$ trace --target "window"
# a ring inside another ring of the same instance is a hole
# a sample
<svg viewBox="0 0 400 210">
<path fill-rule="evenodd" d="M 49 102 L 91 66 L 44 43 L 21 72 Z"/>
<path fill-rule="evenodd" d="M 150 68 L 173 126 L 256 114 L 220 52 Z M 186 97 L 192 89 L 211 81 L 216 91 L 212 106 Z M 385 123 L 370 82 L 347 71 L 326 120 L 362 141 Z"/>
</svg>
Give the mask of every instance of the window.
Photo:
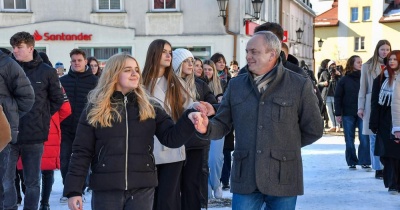
<svg viewBox="0 0 400 210">
<path fill-rule="evenodd" d="M 358 21 L 358 8 L 351 8 L 351 22 L 355 22 Z"/>
<path fill-rule="evenodd" d="M 85 51 L 87 57 L 92 56 L 96 57 L 99 60 L 103 61 L 107 60 L 112 56 L 115 54 L 123 52 L 128 52 L 126 53 L 132 54 L 132 48 L 130 47 L 79 47 L 84 51 Z"/>
<path fill-rule="evenodd" d="M 122 10 L 122 0 L 98 0 L 98 9 L 102 11 L 118 11 Z"/>
<path fill-rule="evenodd" d="M 363 21 L 367 21 L 370 20 L 370 8 L 368 5 L 367 7 L 363 7 Z"/>
<path fill-rule="evenodd" d="M 177 0 L 152 0 L 153 10 L 158 11 L 163 11 L 167 10 L 167 11 L 171 10 L 173 11 L 177 10 Z"/>
<path fill-rule="evenodd" d="M 365 41 L 365 37 L 355 37 L 354 51 L 358 51 L 365 50 L 365 44 L 364 46 Z"/>
<path fill-rule="evenodd" d="M 27 10 L 27 1 L 29 0 L 2 0 L 2 6 L 4 10 Z"/>
</svg>

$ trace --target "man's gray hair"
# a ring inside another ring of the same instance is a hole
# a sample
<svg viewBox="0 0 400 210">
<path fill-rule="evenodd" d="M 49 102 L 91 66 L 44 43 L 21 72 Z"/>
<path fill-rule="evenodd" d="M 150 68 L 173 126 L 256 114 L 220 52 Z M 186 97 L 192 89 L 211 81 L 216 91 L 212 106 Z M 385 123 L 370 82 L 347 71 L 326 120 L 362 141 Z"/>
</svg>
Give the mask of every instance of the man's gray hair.
<svg viewBox="0 0 400 210">
<path fill-rule="evenodd" d="M 260 31 L 258 32 L 257 32 L 253 35 L 263 35 L 266 46 L 267 47 L 267 51 L 275 51 L 276 53 L 276 55 L 277 59 L 280 55 L 281 51 L 281 42 L 277 36 L 273 33 L 269 31 Z"/>
</svg>

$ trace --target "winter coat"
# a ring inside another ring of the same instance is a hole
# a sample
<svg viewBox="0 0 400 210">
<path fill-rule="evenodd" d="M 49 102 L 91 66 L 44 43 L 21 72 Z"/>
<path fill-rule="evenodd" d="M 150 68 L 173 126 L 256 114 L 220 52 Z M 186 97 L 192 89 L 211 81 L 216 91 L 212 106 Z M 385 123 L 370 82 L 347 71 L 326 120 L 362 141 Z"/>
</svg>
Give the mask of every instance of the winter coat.
<svg viewBox="0 0 400 210">
<path fill-rule="evenodd" d="M 48 139 L 44 144 L 44 150 L 42 155 L 41 166 L 41 170 L 51 170 L 60 169 L 60 155 L 61 133 L 60 123 L 67 117 L 71 114 L 71 108 L 68 100 L 65 94 L 64 100 L 65 100 L 59 111 L 58 111 L 51 117 L 50 124 L 50 128 L 49 132 Z M 18 159 L 17 165 L 18 171 L 23 169 L 21 158 Z"/>
<path fill-rule="evenodd" d="M 198 95 L 196 100 L 199 101 L 203 101 L 207 102 L 211 104 L 217 104 L 217 101 L 215 97 L 212 93 L 208 86 L 203 80 L 196 78 L 195 81 L 196 88 Z M 207 147 L 211 144 L 210 143 L 209 141 L 205 141 L 200 139 L 195 136 L 192 137 L 185 145 L 186 150 L 195 149 L 202 149 Z"/>
<path fill-rule="evenodd" d="M 369 123 L 371 108 L 371 96 L 373 81 L 380 73 L 381 72 L 381 68 L 379 62 L 375 70 L 371 71 L 369 71 L 370 65 L 372 65 L 372 62 L 367 62 L 362 65 L 360 83 L 360 89 L 358 95 L 358 110 L 362 109 L 364 114 L 363 119 L 363 127 L 362 134 L 366 135 L 370 135 L 374 134 L 369 128 Z"/>
<path fill-rule="evenodd" d="M 0 51 L 0 105 L 2 105 L 4 113 L 11 127 L 12 143 L 17 143 L 18 130 L 20 118 L 30 111 L 35 101 L 35 97 L 33 89 L 30 81 L 26 75 L 24 71 L 11 57 L 4 53 Z"/>
<path fill-rule="evenodd" d="M 329 97 L 334 97 L 335 91 L 337 84 L 338 80 L 339 82 L 340 77 L 339 75 L 335 75 L 335 76 L 333 79 L 332 77 L 328 70 L 324 70 L 321 74 L 321 75 L 318 81 L 318 85 L 322 87 L 321 95 L 324 101 L 326 101 L 326 99 L 329 95 Z M 324 86 L 323 83 L 327 82 L 326 81 L 328 82 L 328 86 Z"/>
<path fill-rule="evenodd" d="M 394 82 L 394 87 L 392 99 L 392 106 L 391 110 L 392 114 L 392 131 L 393 135 L 395 133 L 393 132 L 400 131 L 400 78 L 399 74 Z"/>
<path fill-rule="evenodd" d="M 154 134 L 158 138 L 161 143 L 171 148 L 177 148 L 181 146 L 193 135 L 195 130 L 193 125 L 187 116 L 190 111 L 184 112 L 181 118 L 175 124 L 168 114 L 162 109 L 160 105 L 154 105 L 156 115 L 155 119 L 148 119 L 144 121 L 139 121 L 139 110 L 136 95 L 131 92 L 125 96 L 120 92 L 115 92 L 112 97 L 112 101 L 118 104 L 122 119 L 121 122 L 114 121 L 112 127 L 91 126 L 86 119 L 89 111 L 83 111 L 77 130 L 75 139 L 73 145 L 71 160 L 69 170 L 67 174 L 64 186 L 64 196 L 68 197 L 81 195 L 82 191 L 82 187 L 85 181 L 89 166 L 91 164 L 92 173 L 90 176 L 90 188 L 94 191 L 131 190 L 139 188 L 151 188 L 157 186 L 157 170 L 153 154 Z M 127 103 L 124 105 L 125 98 Z"/>
<path fill-rule="evenodd" d="M 11 140 L 11 133 L 10 124 L 9 124 L 7 119 L 3 111 L 3 109 L 1 105 L 0 106 L 0 130 L 3 132 L 0 132 L 0 152 L 4 149 Z"/>
<path fill-rule="evenodd" d="M 381 87 L 384 80 L 380 81 L 380 75 L 374 79 L 371 97 L 371 113 L 369 121 L 369 126 L 370 130 L 376 134 L 375 148 L 374 155 L 384 157 L 389 157 L 393 158 L 400 159 L 400 144 L 398 144 L 393 141 L 394 137 L 391 133 L 392 125 L 392 120 L 391 105 L 382 105 L 378 104 Z"/>
<path fill-rule="evenodd" d="M 17 62 L 22 67 L 30 81 L 35 94 L 35 100 L 32 109 L 20 119 L 17 144 L 33 144 L 42 143 L 47 140 L 49 131 L 51 116 L 59 110 L 64 101 L 59 79 L 55 69 L 44 63 L 36 50 L 33 51 L 33 60 L 28 62 Z"/>
<path fill-rule="evenodd" d="M 158 140 L 157 136 L 154 136 L 155 141 L 154 142 L 154 152 L 155 160 L 156 164 L 161 164 L 172 163 L 182 161 L 186 160 L 185 146 L 184 146 L 177 148 L 169 148 L 166 146 L 162 145 L 160 141 Z M 167 85 L 167 81 L 165 77 L 160 77 L 157 82 L 154 88 L 154 95 L 152 96 L 154 100 L 156 100 L 164 109 L 164 103 L 166 95 Z M 187 99 L 185 104 L 184 105 L 185 109 L 192 108 L 193 104 L 193 100 L 191 99 Z M 185 83 L 186 82 L 182 81 L 181 82 L 184 87 Z"/>
<path fill-rule="evenodd" d="M 360 86 L 360 81 L 361 71 L 354 71 L 351 73 L 347 74 L 342 78 L 341 78 L 337 84 L 334 97 L 335 113 L 336 116 L 357 116 L 358 106 L 358 94 Z"/>
<path fill-rule="evenodd" d="M 285 69 L 279 62 L 274 68 L 276 75 L 262 95 L 260 93 L 254 82 L 253 76 L 249 73 L 239 75 L 231 80 L 220 106 L 215 117 L 210 120 L 206 135 L 198 135 L 208 139 L 219 139 L 227 134 L 233 125 L 235 130 L 235 150 L 233 154 L 233 163 L 231 175 L 231 193 L 249 194 L 258 190 L 262 193 L 273 196 L 294 196 L 303 194 L 303 174 L 301 152 L 301 147 L 311 144 L 320 138 L 323 133 L 323 125 L 319 111 L 317 98 L 314 93 L 311 81 L 306 77 Z"/>
<path fill-rule="evenodd" d="M 87 100 L 87 96 L 90 91 L 96 87 L 98 81 L 98 77 L 94 75 L 91 71 L 80 72 L 76 72 L 70 69 L 67 75 L 60 77 L 60 81 L 66 93 L 70 103 L 72 110 L 72 114 L 64 120 L 61 124 L 62 132 L 66 132 L 74 134 L 76 130 L 80 116 L 85 107 Z"/>
</svg>

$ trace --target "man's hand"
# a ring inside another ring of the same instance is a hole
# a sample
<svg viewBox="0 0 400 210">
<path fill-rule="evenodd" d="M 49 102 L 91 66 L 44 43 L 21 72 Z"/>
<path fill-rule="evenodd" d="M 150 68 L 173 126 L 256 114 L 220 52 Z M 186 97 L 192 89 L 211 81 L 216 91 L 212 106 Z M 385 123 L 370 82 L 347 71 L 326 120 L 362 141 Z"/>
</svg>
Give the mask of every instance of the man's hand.
<svg viewBox="0 0 400 210">
<path fill-rule="evenodd" d="M 213 106 L 209 103 L 208 102 L 200 101 L 200 103 L 206 107 L 207 111 L 206 115 L 209 116 L 215 115 L 215 110 Z"/>
<path fill-rule="evenodd" d="M 193 104 L 193 108 L 202 113 L 207 114 L 207 107 L 199 102 L 194 102 Z"/>
<path fill-rule="evenodd" d="M 204 114 L 199 112 L 191 112 L 188 116 L 188 117 L 192 122 L 195 128 L 199 133 L 204 134 L 207 132 L 208 121 L 208 117 Z"/>
<path fill-rule="evenodd" d="M 68 206 L 70 210 L 83 210 L 83 207 L 82 196 L 73 196 L 75 197 L 70 197 L 68 200 Z"/>
<path fill-rule="evenodd" d="M 359 109 L 357 113 L 358 117 L 359 116 L 362 120 L 364 116 L 364 110 L 363 109 Z"/>
</svg>

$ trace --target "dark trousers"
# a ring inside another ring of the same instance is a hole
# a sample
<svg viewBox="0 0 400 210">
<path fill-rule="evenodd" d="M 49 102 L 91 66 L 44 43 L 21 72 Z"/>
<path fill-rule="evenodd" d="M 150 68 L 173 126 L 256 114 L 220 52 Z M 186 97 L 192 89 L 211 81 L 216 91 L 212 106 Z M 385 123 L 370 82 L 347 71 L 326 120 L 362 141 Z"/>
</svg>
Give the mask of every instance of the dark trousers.
<svg viewBox="0 0 400 210">
<path fill-rule="evenodd" d="M 202 175 L 201 180 L 200 191 L 202 196 L 201 201 L 201 207 L 207 209 L 208 207 L 208 183 L 209 169 L 208 160 L 209 162 L 209 157 L 210 145 L 208 145 L 204 150 L 203 148 L 202 171 Z"/>
<path fill-rule="evenodd" d="M 202 199 L 208 197 L 207 192 L 204 194 L 202 194 L 201 189 L 203 188 L 207 189 L 207 182 L 203 183 L 202 180 L 203 175 L 202 170 L 203 156 L 204 154 L 203 149 L 194 149 L 186 151 L 186 160 L 182 170 L 181 193 L 181 204 L 182 210 L 200 210 L 202 207 Z"/>
<path fill-rule="evenodd" d="M 24 175 L 24 182 L 26 189 L 24 200 L 24 210 L 37 210 L 39 201 L 40 193 L 40 173 L 41 159 L 44 146 L 42 142 L 37 144 L 33 144 L 11 145 L 9 160 L 5 176 L 3 180 L 4 188 L 5 192 L 4 203 L 4 209 L 17 209 L 17 195 L 15 185 L 15 173 L 17 161 L 19 156 L 21 156 L 22 163 L 24 167 L 23 173 Z"/>
<path fill-rule="evenodd" d="M 61 168 L 60 168 L 63 181 L 63 184 L 65 179 L 68 170 L 70 159 L 72 152 L 72 145 L 75 137 L 75 133 L 71 133 L 66 131 L 62 131 L 61 143 L 60 148 L 60 162 Z"/>
<path fill-rule="evenodd" d="M 380 158 L 381 162 L 384 166 L 383 171 L 383 176 L 384 184 L 386 188 L 400 190 L 399 176 L 400 170 L 400 160 L 398 159 L 393 158 L 389 157 L 385 157 L 381 156 Z"/>
<path fill-rule="evenodd" d="M 43 170 L 41 171 L 42 177 L 42 183 L 41 198 L 40 203 L 43 204 L 49 204 L 49 201 L 50 195 L 52 191 L 52 187 L 54 183 L 54 171 L 52 170 Z"/>
<path fill-rule="evenodd" d="M 181 162 L 177 162 L 165 164 L 161 164 L 157 165 L 158 175 L 158 187 L 155 188 L 154 203 L 153 210 L 180 210 L 181 208 L 180 190 L 181 174 L 184 161 L 179 161 Z"/>
<path fill-rule="evenodd" d="M 233 151 L 226 149 L 223 150 L 224 158 L 224 162 L 222 170 L 221 179 L 222 184 L 226 186 L 229 186 L 229 182 L 231 170 L 231 160 L 232 162 L 231 156 L 231 152 Z"/>
<path fill-rule="evenodd" d="M 3 179 L 5 176 L 7 168 L 8 162 L 9 157 L 10 147 L 8 144 L 0 153 L 0 179 L 2 182 L 3 183 Z M 4 209 L 3 208 L 4 198 L 4 190 L 3 185 L 4 184 L 0 184 L 0 210 Z"/>
<path fill-rule="evenodd" d="M 25 195 L 26 188 L 24 184 L 23 170 L 20 170 L 16 169 L 16 173 L 15 184 L 17 195 L 17 199 L 20 203 L 22 201 L 22 193 Z"/>
<path fill-rule="evenodd" d="M 141 188 L 133 190 L 125 191 L 120 190 L 110 191 L 93 191 L 92 195 L 91 206 L 92 210 L 109 210 L 113 209 L 124 210 L 152 210 L 154 197 L 154 188 Z"/>
</svg>

